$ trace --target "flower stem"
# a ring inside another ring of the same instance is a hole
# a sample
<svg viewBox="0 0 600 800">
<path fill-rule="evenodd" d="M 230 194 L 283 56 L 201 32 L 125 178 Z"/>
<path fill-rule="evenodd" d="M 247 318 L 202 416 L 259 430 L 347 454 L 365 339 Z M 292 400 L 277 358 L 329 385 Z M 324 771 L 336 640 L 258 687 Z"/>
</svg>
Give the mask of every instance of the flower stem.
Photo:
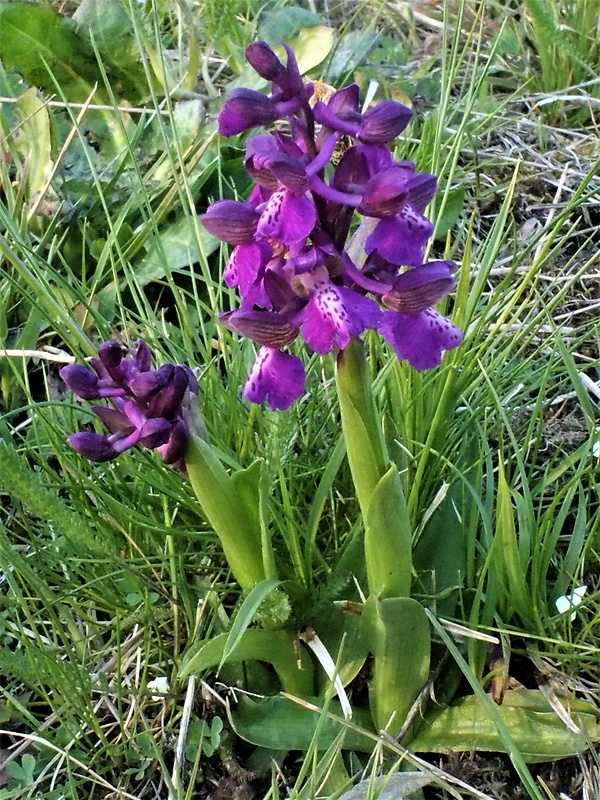
<svg viewBox="0 0 600 800">
<path fill-rule="evenodd" d="M 405 498 L 397 468 L 389 459 L 383 435 L 381 422 L 375 406 L 366 357 L 361 342 L 357 339 L 351 339 L 348 345 L 338 356 L 336 377 L 343 429 L 349 463 L 365 527 L 365 559 L 370 593 L 382 597 L 410 597 L 412 570 L 412 539 L 410 519 L 407 512 Z"/>
</svg>

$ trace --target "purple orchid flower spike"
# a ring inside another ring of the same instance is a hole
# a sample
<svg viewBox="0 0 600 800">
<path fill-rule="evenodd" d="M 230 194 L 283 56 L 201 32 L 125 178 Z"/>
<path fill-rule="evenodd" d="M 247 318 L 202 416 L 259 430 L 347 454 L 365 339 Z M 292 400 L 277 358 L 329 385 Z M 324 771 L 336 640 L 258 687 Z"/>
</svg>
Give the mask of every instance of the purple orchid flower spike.
<svg viewBox="0 0 600 800">
<path fill-rule="evenodd" d="M 75 364 L 68 365 L 60 371 L 61 377 L 74 394 L 83 399 L 111 398 L 113 406 L 92 406 L 92 410 L 108 430 L 108 434 L 89 432 L 78 432 L 68 437 L 67 441 L 82 456 L 93 461 L 102 462 L 114 459 L 121 453 L 137 444 L 159 451 L 165 463 L 173 464 L 185 472 L 184 454 L 189 436 L 188 420 L 197 402 L 197 381 L 188 366 L 168 363 L 153 371 L 151 364 L 151 352 L 146 343 L 140 340 L 134 348 L 133 357 L 125 358 L 121 345 L 114 341 L 105 342 L 98 348 L 98 357 L 91 359 L 91 368 Z"/>
<path fill-rule="evenodd" d="M 361 110 L 359 87 L 353 83 L 311 104 L 314 86 L 302 81 L 294 54 L 286 44 L 287 62 L 283 63 L 268 44 L 258 40 L 247 47 L 246 59 L 261 77 L 271 82 L 271 95 L 238 88 L 228 98 L 219 119 L 220 131 L 228 136 L 262 126 L 272 129 L 247 139 L 244 166 L 256 185 L 247 202 L 224 200 L 212 204 L 200 219 L 209 232 L 234 247 L 223 275 L 227 285 L 240 291 L 241 308 L 221 314 L 218 320 L 229 329 L 254 341 L 260 348 L 243 393 L 252 402 L 267 402 L 272 410 L 284 410 L 305 392 L 304 368 L 299 356 L 283 351 L 303 340 L 319 355 L 346 348 L 351 338 L 372 329 L 384 337 L 398 357 L 420 371 L 440 364 L 444 352 L 457 347 L 463 334 L 433 307 L 455 288 L 454 263 L 445 261 L 424 262 L 425 249 L 434 227 L 424 213 L 438 186 L 434 175 L 418 173 L 413 162 L 395 160 L 388 145 L 407 127 L 413 111 L 390 99 Z M 376 220 L 364 241 L 365 258 L 355 265 L 347 249 L 347 240 L 355 214 Z M 73 377 L 88 394 L 96 389 L 83 374 L 73 372 Z M 334 154 L 344 140 L 344 153 L 336 165 Z M 103 375 L 98 377 L 105 391 L 111 390 Z M 288 124 L 274 130 L 273 124 L 285 118 Z"/>
</svg>

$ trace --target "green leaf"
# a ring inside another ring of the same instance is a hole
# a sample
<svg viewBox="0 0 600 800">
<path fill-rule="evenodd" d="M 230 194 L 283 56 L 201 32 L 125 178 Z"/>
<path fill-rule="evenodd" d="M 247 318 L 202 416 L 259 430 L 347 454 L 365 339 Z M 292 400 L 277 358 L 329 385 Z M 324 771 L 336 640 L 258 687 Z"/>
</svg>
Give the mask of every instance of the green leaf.
<svg viewBox="0 0 600 800">
<path fill-rule="evenodd" d="M 259 505 L 260 499 L 259 487 L 261 471 L 260 462 L 256 462 L 248 468 L 229 476 L 211 446 L 197 436 L 192 436 L 188 444 L 185 460 L 190 481 L 207 520 L 219 537 L 228 565 L 242 589 L 249 590 L 266 578 L 262 555 L 262 534 Z"/>
<path fill-rule="evenodd" d="M 192 218 L 186 216 L 171 225 L 160 230 L 158 237 L 152 238 L 143 265 L 136 270 L 136 281 L 140 287 L 145 287 L 150 282 L 163 279 L 166 274 L 189 271 L 190 267 L 199 262 L 201 258 L 206 257 L 217 249 L 220 243 Z"/>
<path fill-rule="evenodd" d="M 465 190 L 463 185 L 445 192 L 442 202 L 441 208 L 441 212 L 435 220 L 435 224 L 434 237 L 439 240 L 444 240 L 449 232 L 458 220 L 464 206 L 465 196 Z"/>
<path fill-rule="evenodd" d="M 410 595 L 412 572 L 412 528 L 408 514 L 400 477 L 396 465 L 393 463 L 374 488 L 364 516 L 365 532 L 365 557 L 369 587 L 369 591 L 383 597 L 405 597 Z"/>
<path fill-rule="evenodd" d="M 404 771 L 402 772 L 394 772 L 390 775 L 378 777 L 370 776 L 362 780 L 340 796 L 338 800 L 370 800 L 375 797 L 379 800 L 409 800 L 423 795 L 417 794 L 419 790 L 435 781 L 434 777 L 426 772 L 414 771 Z"/>
<path fill-rule="evenodd" d="M 470 433 L 463 439 L 457 465 L 459 476 L 426 522 L 413 551 L 413 565 L 419 577 L 419 588 L 425 594 L 436 597 L 436 612 L 443 616 L 452 616 L 455 612 L 461 591 L 469 574 L 468 555 L 472 540 L 470 533 L 479 523 L 476 497 L 481 496 L 481 469 L 477 466 L 480 456 L 480 441 L 478 435 Z"/>
<path fill-rule="evenodd" d="M 319 733 L 318 745 L 319 749 L 325 749 L 344 731 L 343 748 L 363 752 L 371 752 L 377 738 L 373 735 L 369 736 L 367 732 L 372 731 L 372 725 L 365 710 L 354 710 L 352 729 L 343 720 L 341 709 L 337 701 L 331 701 L 328 705 L 328 710 L 340 719 L 321 719 L 323 698 L 305 697 L 304 700 L 316 709 L 308 708 L 282 696 L 272 697 L 256 701 L 242 695 L 234 707 L 229 710 L 229 717 L 236 734 L 245 740 L 258 746 L 279 750 L 296 750 L 307 751 L 312 744 L 317 728 Z M 355 725 L 364 729 L 365 733 L 355 729 Z"/>
<path fill-rule="evenodd" d="M 228 635 L 219 667 L 219 670 L 229 658 L 239 643 L 244 633 L 249 626 L 255 619 L 257 611 L 266 596 L 272 592 L 276 587 L 280 585 L 280 581 L 276 579 L 271 579 L 263 581 L 255 586 L 244 600 L 242 605 L 237 612 L 233 623 Z"/>
<path fill-rule="evenodd" d="M 358 30 L 343 35 L 336 46 L 329 63 L 326 78 L 328 82 L 335 83 L 355 70 L 364 60 L 373 49 L 379 45 L 382 40 L 382 35 L 373 31 Z"/>
<path fill-rule="evenodd" d="M 527 585 L 527 564 L 523 564 L 519 552 L 510 488 L 506 479 L 501 458 L 498 465 L 498 480 L 496 518 L 496 527 L 493 547 L 491 553 L 491 563 L 503 593 L 503 612 L 505 620 L 509 619 L 512 611 L 516 611 L 524 620 L 533 621 L 535 614 L 532 597 Z"/>
<path fill-rule="evenodd" d="M 300 8 L 289 7 L 267 12 L 261 19 L 258 30 L 258 38 L 274 44 L 289 40 L 300 33 L 302 29 L 321 25 L 322 19 L 313 12 Z"/>
<path fill-rule="evenodd" d="M 16 148 L 27 164 L 27 168 L 24 172 L 27 176 L 28 196 L 32 199 L 46 187 L 52 174 L 53 164 L 51 157 L 51 139 L 50 120 L 47 108 L 33 87 L 20 96 L 16 104 L 17 120 L 17 128 L 13 136 Z"/>
<path fill-rule="evenodd" d="M 581 730 L 579 734 L 568 729 L 543 696 L 539 690 L 518 689 L 506 693 L 502 704 L 497 707 L 497 712 L 522 756 L 529 762 L 546 761 L 574 756 L 588 749 L 591 742 L 600 740 L 600 727 L 597 710 L 587 702 L 573 698 L 564 704 L 571 717 Z M 410 745 L 412 751 L 429 752 L 445 752 L 486 751 L 507 752 L 495 722 L 491 719 L 487 705 L 474 695 L 460 699 L 447 708 L 428 714 L 425 722 Z"/>
<path fill-rule="evenodd" d="M 294 52 L 300 73 L 303 75 L 318 66 L 328 55 L 333 45 L 334 39 L 334 32 L 333 28 L 321 25 L 304 28 L 290 41 L 290 46 Z M 283 48 L 274 48 L 278 54 L 283 55 Z M 277 51 L 281 50 L 281 54 Z"/>
<path fill-rule="evenodd" d="M 314 691 L 313 679 L 314 669 L 312 661 L 307 651 L 297 647 L 297 641 L 289 631 L 281 630 L 268 630 L 251 628 L 244 631 L 238 640 L 235 648 L 231 650 L 227 659 L 229 663 L 240 663 L 246 661 L 261 661 L 272 665 L 276 672 L 285 691 L 301 695 L 312 695 Z M 224 661 L 223 657 L 229 638 L 229 634 L 223 634 L 192 647 L 185 656 L 180 672 L 180 678 L 184 679 L 191 674 L 201 675 L 206 670 L 219 666 Z"/>
<path fill-rule="evenodd" d="M 385 728 L 393 737 L 399 732 L 414 701 L 427 682 L 429 674 L 430 650 L 431 645 L 429 620 L 422 606 L 415 599 L 404 597 L 382 599 L 372 594 L 365 605 L 361 619 L 361 632 L 375 659 L 373 675 L 370 685 L 370 702 L 373 719 L 378 730 Z"/>
<path fill-rule="evenodd" d="M 127 98 L 130 103 L 138 102 L 149 94 L 148 83 L 142 61 L 139 47 L 136 41 L 131 20 L 120 0 L 82 0 L 81 4 L 74 14 L 73 19 L 77 24 L 77 30 L 86 40 L 95 45 L 104 63 L 108 66 L 111 79 L 111 85 L 116 94 Z"/>
<path fill-rule="evenodd" d="M 93 51 L 77 33 L 71 20 L 59 14 L 50 6 L 19 2 L 9 3 L 0 3 L 0 60 L 8 71 L 18 71 L 26 81 L 50 94 L 56 94 L 55 80 L 72 102 L 84 102 L 90 94 L 95 84 L 100 82 L 102 77 Z"/>
</svg>

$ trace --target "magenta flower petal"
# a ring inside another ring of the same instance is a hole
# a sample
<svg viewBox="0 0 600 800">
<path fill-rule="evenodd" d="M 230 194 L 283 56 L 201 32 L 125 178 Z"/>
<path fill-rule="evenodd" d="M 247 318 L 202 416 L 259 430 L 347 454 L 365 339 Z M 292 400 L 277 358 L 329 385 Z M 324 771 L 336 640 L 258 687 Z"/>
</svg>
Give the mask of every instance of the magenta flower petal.
<svg viewBox="0 0 600 800">
<path fill-rule="evenodd" d="M 303 394 L 305 385 L 305 376 L 304 365 L 298 357 L 267 347 L 260 347 L 254 365 L 246 382 L 244 390 L 244 396 L 253 403 L 261 403 L 267 400 L 271 410 L 285 410 L 291 406 L 293 402 Z"/>
<path fill-rule="evenodd" d="M 272 194 L 260 218 L 257 231 L 259 235 L 290 245 L 300 242 L 310 234 L 316 223 L 316 211 L 312 202 L 306 197 L 302 195 L 296 195 L 286 190 L 280 190 Z"/>
<path fill-rule="evenodd" d="M 328 282 L 316 287 L 307 305 L 302 313 L 302 333 L 307 344 L 316 352 L 323 355 L 331 351 L 334 346 L 343 349 L 348 343 L 350 336 L 358 336 L 367 328 L 376 328 L 381 318 L 381 312 L 376 302 L 349 289 Z"/>
<path fill-rule="evenodd" d="M 433 225 L 427 218 L 417 212 L 409 205 L 405 205 L 397 216 L 380 220 L 366 242 L 365 249 L 368 254 L 375 251 L 384 259 L 395 265 L 416 266 L 422 263 L 425 244 L 433 232 Z"/>
<path fill-rule="evenodd" d="M 399 360 L 407 360 L 416 370 L 421 371 L 438 366 L 441 362 L 443 351 L 454 349 L 462 342 L 462 332 L 432 307 L 417 314 L 405 314 L 393 311 L 384 312 L 382 323 L 377 330 L 393 348 Z"/>
<path fill-rule="evenodd" d="M 273 248 L 266 240 L 260 239 L 254 243 L 238 245 L 232 252 L 223 274 L 224 282 L 230 287 L 238 287 L 243 301 L 243 305 L 251 308 L 256 304 L 267 308 L 269 304 L 269 299 L 263 287 L 263 280 L 265 273 L 265 268 L 273 256 Z"/>
</svg>

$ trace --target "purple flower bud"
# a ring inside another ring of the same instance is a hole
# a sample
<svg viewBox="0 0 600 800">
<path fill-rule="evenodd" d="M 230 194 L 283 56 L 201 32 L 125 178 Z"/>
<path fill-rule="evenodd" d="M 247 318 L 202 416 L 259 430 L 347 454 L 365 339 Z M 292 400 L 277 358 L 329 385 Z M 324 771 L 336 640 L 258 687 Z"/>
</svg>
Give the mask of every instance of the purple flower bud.
<svg viewBox="0 0 600 800">
<path fill-rule="evenodd" d="M 123 358 L 123 349 L 118 342 L 110 341 L 112 342 L 103 342 L 98 349 L 98 357 L 110 375 L 117 369 Z"/>
<path fill-rule="evenodd" d="M 219 133 L 224 136 L 232 136 L 259 126 L 271 124 L 279 117 L 279 111 L 275 102 L 267 96 L 254 90 L 243 88 L 233 89 L 229 96 L 219 117 Z"/>
<path fill-rule="evenodd" d="M 269 45 L 263 41 L 256 41 L 247 46 L 245 53 L 246 59 L 258 75 L 266 80 L 273 81 L 285 73 L 285 68 Z"/>
<path fill-rule="evenodd" d="M 83 399 L 97 399 L 100 395 L 100 389 L 97 375 L 91 369 L 78 364 L 69 364 L 61 369 L 59 372 L 60 377 L 74 394 Z"/>
<path fill-rule="evenodd" d="M 129 389 L 136 398 L 143 400 L 148 398 L 156 393 L 161 388 L 162 384 L 156 371 L 146 371 L 146 372 L 135 374 L 128 384 Z"/>
<path fill-rule="evenodd" d="M 262 346 L 279 349 L 292 343 L 300 331 L 288 320 L 278 316 L 276 312 L 264 311 L 247 311 L 237 310 L 219 314 L 219 322 L 225 327 L 255 341 Z"/>
<path fill-rule="evenodd" d="M 363 143 L 379 145 L 388 143 L 398 136 L 406 127 L 412 116 L 412 111 L 401 104 L 391 100 L 386 100 L 369 109 L 364 115 L 356 137 Z"/>
<path fill-rule="evenodd" d="M 247 203 L 231 200 L 223 200 L 212 204 L 201 217 L 201 221 L 204 226 L 212 235 L 229 244 L 236 245 L 253 242 L 260 217 L 260 213 Z"/>
<path fill-rule="evenodd" d="M 114 459 L 118 454 L 106 436 L 97 433 L 87 432 L 80 432 L 71 435 L 67 438 L 67 442 L 83 457 L 96 462 L 102 462 Z"/>
</svg>

